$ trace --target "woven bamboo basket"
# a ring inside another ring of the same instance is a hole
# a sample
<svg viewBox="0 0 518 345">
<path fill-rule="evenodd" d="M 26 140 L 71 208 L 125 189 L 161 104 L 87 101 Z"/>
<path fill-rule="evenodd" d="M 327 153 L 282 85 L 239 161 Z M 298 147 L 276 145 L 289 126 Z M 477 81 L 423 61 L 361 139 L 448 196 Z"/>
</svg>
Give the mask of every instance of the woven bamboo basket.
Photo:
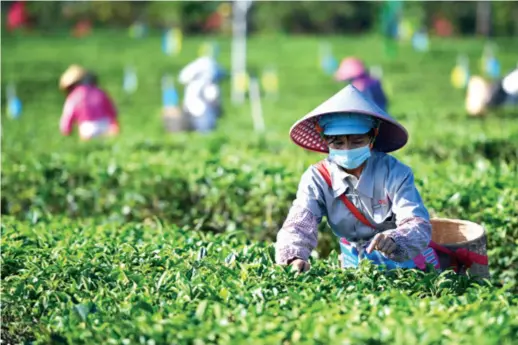
<svg viewBox="0 0 518 345">
<path fill-rule="evenodd" d="M 465 248 L 470 251 L 482 255 L 487 255 L 487 242 L 485 230 L 481 225 L 466 220 L 448 219 L 437 218 L 430 220 L 432 225 L 432 241 L 444 246 L 449 249 L 454 251 L 460 248 Z M 468 270 L 471 275 L 475 275 L 481 278 L 490 278 L 489 266 L 473 263 Z M 441 267 L 448 267 L 450 264 L 448 255 L 439 255 Z M 466 274 L 466 267 L 462 267 L 459 272 L 461 274 Z"/>
</svg>

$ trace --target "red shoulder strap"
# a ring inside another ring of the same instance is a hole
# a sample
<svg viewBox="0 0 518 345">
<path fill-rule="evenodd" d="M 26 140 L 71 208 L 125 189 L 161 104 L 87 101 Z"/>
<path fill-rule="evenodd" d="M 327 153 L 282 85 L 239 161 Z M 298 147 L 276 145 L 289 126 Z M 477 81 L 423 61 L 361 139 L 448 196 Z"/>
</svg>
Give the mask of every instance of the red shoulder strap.
<svg viewBox="0 0 518 345">
<path fill-rule="evenodd" d="M 365 225 L 374 228 L 374 227 L 367 219 L 343 193 L 340 198 L 345 205 L 354 216 L 361 222 Z M 332 183 L 330 174 L 326 164 L 325 160 L 318 162 L 315 166 L 322 176 L 330 188 L 332 188 Z"/>
<path fill-rule="evenodd" d="M 450 256 L 452 260 L 452 265 L 457 272 L 460 264 L 462 264 L 468 268 L 474 263 L 482 265 L 488 265 L 488 256 L 482 255 L 469 251 L 464 248 L 460 248 L 455 251 L 449 249 L 432 241 L 428 245 L 435 250 L 441 252 Z M 339 197 L 345 205 L 356 218 L 365 225 L 373 228 L 375 228 L 344 194 Z M 315 166 L 330 188 L 332 188 L 332 180 L 325 160 L 324 160 L 317 163 Z"/>
</svg>

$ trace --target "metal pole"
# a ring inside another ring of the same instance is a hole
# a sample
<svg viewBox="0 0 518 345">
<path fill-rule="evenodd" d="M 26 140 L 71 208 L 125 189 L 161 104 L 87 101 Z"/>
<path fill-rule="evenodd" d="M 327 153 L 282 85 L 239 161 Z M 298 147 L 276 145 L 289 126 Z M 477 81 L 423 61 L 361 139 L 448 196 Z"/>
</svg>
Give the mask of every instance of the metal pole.
<svg viewBox="0 0 518 345">
<path fill-rule="evenodd" d="M 246 18 L 247 12 L 252 2 L 251 0 L 243 0 L 239 1 L 233 1 L 233 23 L 232 21 L 233 35 L 231 56 L 232 68 L 232 81 L 231 96 L 233 104 L 243 104 L 245 97 L 245 90 L 239 89 L 237 84 L 237 78 L 241 77 L 246 71 L 246 35 L 247 23 Z"/>
</svg>

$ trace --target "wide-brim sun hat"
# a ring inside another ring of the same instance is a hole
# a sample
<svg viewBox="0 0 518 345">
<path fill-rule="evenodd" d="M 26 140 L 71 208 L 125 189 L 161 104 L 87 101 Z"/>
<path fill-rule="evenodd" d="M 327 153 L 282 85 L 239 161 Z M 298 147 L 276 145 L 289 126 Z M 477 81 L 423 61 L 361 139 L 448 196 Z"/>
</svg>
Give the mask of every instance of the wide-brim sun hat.
<svg viewBox="0 0 518 345">
<path fill-rule="evenodd" d="M 342 60 L 339 67 L 334 76 L 336 81 L 346 81 L 354 79 L 359 77 L 365 74 L 367 70 L 364 64 L 360 59 L 353 57 L 349 57 Z"/>
<path fill-rule="evenodd" d="M 59 84 L 59 88 L 60 90 L 64 90 L 83 79 L 87 73 L 86 69 L 78 65 L 73 65 L 69 66 L 65 72 L 64 72 L 60 78 Z"/>
<path fill-rule="evenodd" d="M 404 146 L 408 140 L 408 133 L 405 128 L 352 85 L 348 85 L 295 123 L 290 130 L 290 137 L 294 143 L 303 148 L 312 151 L 324 153 L 329 153 L 328 146 L 319 132 L 317 128 L 321 128 L 318 124 L 321 117 L 332 114 L 353 114 L 367 116 L 379 121 L 379 131 L 374 144 L 373 148 L 382 152 L 392 152 L 397 150 Z"/>
</svg>

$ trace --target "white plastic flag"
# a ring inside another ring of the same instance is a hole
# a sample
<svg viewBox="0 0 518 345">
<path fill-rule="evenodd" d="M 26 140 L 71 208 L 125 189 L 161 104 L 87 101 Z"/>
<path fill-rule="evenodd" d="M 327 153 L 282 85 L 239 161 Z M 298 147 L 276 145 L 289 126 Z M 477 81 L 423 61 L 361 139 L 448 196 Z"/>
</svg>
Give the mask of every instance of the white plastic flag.
<svg viewBox="0 0 518 345">
<path fill-rule="evenodd" d="M 265 129 L 265 125 L 263 115 L 261 100 L 259 83 L 256 78 L 251 78 L 249 88 L 249 95 L 251 108 L 251 112 L 252 118 L 254 125 L 254 129 L 258 132 L 263 132 Z"/>
</svg>

